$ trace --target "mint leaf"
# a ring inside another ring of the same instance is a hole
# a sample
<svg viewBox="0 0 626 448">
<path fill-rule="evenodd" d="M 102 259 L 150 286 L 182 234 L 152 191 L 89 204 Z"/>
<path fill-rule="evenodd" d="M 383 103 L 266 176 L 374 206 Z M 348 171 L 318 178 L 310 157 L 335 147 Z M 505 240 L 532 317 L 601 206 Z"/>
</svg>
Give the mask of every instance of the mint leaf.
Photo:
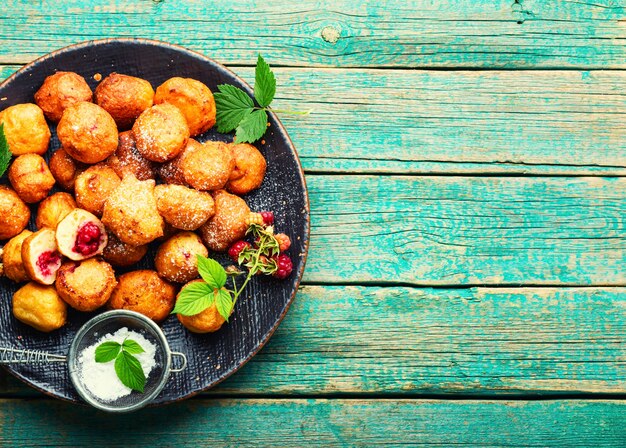
<svg viewBox="0 0 626 448">
<path fill-rule="evenodd" d="M 186 285 L 180 292 L 172 313 L 180 314 L 186 316 L 191 316 L 200 313 L 213 304 L 216 294 L 215 289 L 206 283 L 202 282 L 197 282 Z"/>
<path fill-rule="evenodd" d="M 255 77 L 254 94 L 255 98 L 261 107 L 268 107 L 274 98 L 276 90 L 276 80 L 274 75 L 269 66 L 259 53 L 255 73 Z"/>
<path fill-rule="evenodd" d="M 104 363 L 109 362 L 116 358 L 119 353 L 122 346 L 118 343 L 113 341 L 109 341 L 101 344 L 96 348 L 95 353 L 95 359 L 97 363 Z"/>
<path fill-rule="evenodd" d="M 265 133 L 267 129 L 268 116 L 265 110 L 262 109 L 256 110 L 250 114 L 241 121 L 236 129 L 236 134 L 235 141 L 238 143 L 245 143 L 243 142 L 253 143 L 262 137 Z"/>
<path fill-rule="evenodd" d="M 220 289 L 216 297 L 216 306 L 217 310 L 222 317 L 227 321 L 228 321 L 233 308 L 233 300 L 230 292 L 225 289 Z"/>
<path fill-rule="evenodd" d="M 143 393 L 146 381 L 145 374 L 141 365 L 135 356 L 123 350 L 117 357 L 115 361 L 115 370 L 118 377 L 123 384 L 133 390 Z"/>
<path fill-rule="evenodd" d="M 0 122 L 0 176 L 2 176 L 6 171 L 9 165 L 12 155 L 4 131 L 4 124 Z"/>
<path fill-rule="evenodd" d="M 227 278 L 225 270 L 217 261 L 198 255 L 197 256 L 197 265 L 199 273 L 203 280 L 210 286 L 215 289 L 220 289 L 225 285 Z"/>
<path fill-rule="evenodd" d="M 241 121 L 253 111 L 254 103 L 247 93 L 237 87 L 228 84 L 218 85 L 219 92 L 214 93 L 214 97 L 216 104 L 216 124 L 218 132 L 222 133 L 226 133 L 235 129 Z"/>
<path fill-rule="evenodd" d="M 125 339 L 122 345 L 122 349 L 127 352 L 133 354 L 137 354 L 145 352 L 145 351 L 136 341 L 129 339 Z"/>
</svg>

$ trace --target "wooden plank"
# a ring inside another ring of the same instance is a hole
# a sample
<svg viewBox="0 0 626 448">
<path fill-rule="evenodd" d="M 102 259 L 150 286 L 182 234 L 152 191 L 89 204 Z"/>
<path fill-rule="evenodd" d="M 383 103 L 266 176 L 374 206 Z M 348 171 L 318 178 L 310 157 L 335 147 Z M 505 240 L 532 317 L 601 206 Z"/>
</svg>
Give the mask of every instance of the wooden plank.
<svg viewBox="0 0 626 448">
<path fill-rule="evenodd" d="M 626 37 L 624 0 L 545 2 L 538 0 L 479 0 L 354 2 L 346 0 L 330 0 L 299 2 L 279 0 L 270 3 L 253 0 L 235 2 L 171 1 L 152 1 L 128 2 L 121 0 L 67 0 L 60 2 L 34 2 L 26 0 L 7 0 L 0 7 L 0 63 L 23 63 L 60 47 L 84 40 L 113 36 L 143 37 L 169 41 L 204 52 L 230 64 L 252 64 L 260 51 L 277 65 L 318 66 L 420 67 L 593 68 L 626 68 Z"/>
<path fill-rule="evenodd" d="M 625 71 L 544 71 L 482 72 L 355 70 L 307 70 L 278 68 L 277 74 L 279 81 L 277 108 L 314 111 L 309 117 L 280 115 L 301 155 L 304 168 L 309 172 L 441 173 L 472 174 L 480 173 L 535 174 L 583 174 L 626 175 L 626 94 L 623 90 L 626 76 Z M 249 82 L 255 77 L 251 68 L 237 68 Z M 8 76 L 17 66 L 3 66 L 0 78 Z"/>
<path fill-rule="evenodd" d="M 311 243 L 305 281 L 320 283 L 402 283 L 418 285 L 611 285 L 626 286 L 626 245 L 624 217 L 626 213 L 626 178 L 460 177 L 358 176 L 331 176 L 309 175 L 308 180 L 312 218 Z"/>
<path fill-rule="evenodd" d="M 560 447 L 581 446 L 610 447 L 623 446 L 626 439 L 625 423 L 626 401 L 519 401 L 355 400 L 284 400 L 200 399 L 161 408 L 143 410 L 131 416 L 107 414 L 84 408 L 51 401 L 0 400 L 0 444 L 4 446 L 101 446 L 116 447 L 139 446 L 369 446 L 379 445 L 512 447 L 517 446 L 547 446 Z"/>
<path fill-rule="evenodd" d="M 554 396 L 583 393 L 626 394 L 626 288 L 510 288 L 431 289 L 323 286 L 304 286 L 300 291 L 288 314 L 266 347 L 239 372 L 210 392 L 210 394 L 271 397 L 276 395 L 329 396 L 339 395 L 417 397 L 431 394 L 456 394 L 486 396 Z M 13 380 L 9 381 L 6 373 L 0 376 L 0 394 L 6 397 L 26 397 L 40 395 Z"/>
</svg>

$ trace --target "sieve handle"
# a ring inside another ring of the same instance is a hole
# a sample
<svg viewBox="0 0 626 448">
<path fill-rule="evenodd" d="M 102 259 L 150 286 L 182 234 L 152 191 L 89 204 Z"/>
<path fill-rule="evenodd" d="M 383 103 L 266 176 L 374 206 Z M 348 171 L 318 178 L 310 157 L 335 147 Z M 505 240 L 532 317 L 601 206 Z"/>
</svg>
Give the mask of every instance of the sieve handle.
<svg viewBox="0 0 626 448">
<path fill-rule="evenodd" d="M 175 372 L 180 372 L 186 369 L 187 365 L 187 360 L 186 355 L 180 352 L 171 352 L 171 359 L 173 364 L 173 361 L 174 357 L 179 357 L 181 360 L 180 367 L 176 368 L 170 368 L 170 372 L 177 373 Z"/>
<path fill-rule="evenodd" d="M 67 357 L 63 355 L 58 355 L 36 350 L 17 349 L 5 347 L 0 347 L 0 364 L 23 364 L 42 363 L 63 362 L 67 362 Z"/>
</svg>

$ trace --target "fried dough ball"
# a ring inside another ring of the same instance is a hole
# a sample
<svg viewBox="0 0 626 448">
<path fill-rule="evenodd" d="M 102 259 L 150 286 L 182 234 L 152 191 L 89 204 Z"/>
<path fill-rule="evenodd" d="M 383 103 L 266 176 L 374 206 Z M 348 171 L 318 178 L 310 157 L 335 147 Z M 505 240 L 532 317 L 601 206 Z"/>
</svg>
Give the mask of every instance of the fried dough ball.
<svg viewBox="0 0 626 448">
<path fill-rule="evenodd" d="M 210 194 L 206 192 L 202 192 L 179 185 L 168 185 L 164 184 L 156 186 L 154 191 L 157 202 L 158 211 L 165 220 L 169 224 L 176 228 L 184 230 L 195 230 L 205 223 L 214 213 L 214 201 Z"/>
<path fill-rule="evenodd" d="M 74 189 L 75 180 L 78 174 L 86 169 L 85 165 L 75 160 L 67 154 L 67 152 L 62 148 L 60 148 L 52 154 L 49 164 L 49 168 L 57 183 L 64 189 L 70 191 Z"/>
<path fill-rule="evenodd" d="M 35 94 L 35 101 L 42 110 L 47 118 L 54 122 L 58 122 L 61 118 L 65 109 L 80 102 L 92 102 L 92 92 L 90 88 L 83 77 L 73 72 L 66 72 L 60 71 L 47 77 L 41 87 Z"/>
<path fill-rule="evenodd" d="M 194 333 L 204 333 L 215 332 L 221 328 L 225 321 L 225 320 L 218 311 L 215 302 L 213 304 L 201 312 L 191 316 L 186 316 L 179 314 L 177 314 L 178 319 L 185 328 Z M 193 280 L 183 287 L 181 291 L 187 286 L 193 283 L 204 281 L 202 280 Z M 177 299 L 179 298 L 181 293 L 179 292 Z"/>
<path fill-rule="evenodd" d="M 16 158 L 9 169 L 8 173 L 9 181 L 17 193 L 24 202 L 31 203 L 35 203 L 40 201 L 46 197 L 56 182 L 45 161 L 40 155 L 34 154 L 25 154 Z"/>
<path fill-rule="evenodd" d="M 188 124 L 191 136 L 201 134 L 213 127 L 216 121 L 216 107 L 214 98 L 210 89 L 204 83 L 190 78 L 172 77 L 157 88 L 154 100 L 155 104 L 168 103 L 178 107 L 183 114 Z"/>
<path fill-rule="evenodd" d="M 18 104 L 7 108 L 0 113 L 0 124 L 4 124 L 4 133 L 11 152 L 14 156 L 30 153 L 42 155 L 47 151 L 51 136 L 50 130 L 47 124 L 42 110 L 35 104 L 25 103 L 27 104 Z"/>
<path fill-rule="evenodd" d="M 175 235 L 162 244 L 158 249 L 155 259 L 155 268 L 160 276 L 169 281 L 179 283 L 186 283 L 198 277 L 199 275 L 197 265 L 197 255 L 208 256 L 208 251 L 202 243 L 201 239 L 193 232 L 182 232 Z"/>
<path fill-rule="evenodd" d="M 186 152 L 181 158 L 179 163 L 186 183 L 198 190 L 217 190 L 223 188 L 227 182 L 235 166 L 235 161 L 227 145 L 223 142 L 209 141 L 192 150 Z"/>
<path fill-rule="evenodd" d="M 227 190 L 233 193 L 241 195 L 249 192 L 260 187 L 266 172 L 266 160 L 257 148 L 252 145 L 245 143 L 240 144 L 235 144 L 229 145 L 235 161 L 235 167 L 231 174 L 230 179 L 226 186 Z"/>
<path fill-rule="evenodd" d="M 79 207 L 84 209 L 99 217 L 102 216 L 105 201 L 110 195 L 120 184 L 121 180 L 113 169 L 107 165 L 101 163 L 90 167 L 76 177 L 75 188 L 76 201 Z"/>
<path fill-rule="evenodd" d="M 62 192 L 58 192 L 44 199 L 40 204 L 37 212 L 36 221 L 36 225 L 38 229 L 46 227 L 53 229 L 55 229 L 60 221 L 76 208 L 76 203 L 72 195 Z"/>
<path fill-rule="evenodd" d="M 30 278 L 23 265 L 21 248 L 23 241 L 33 233 L 31 231 L 26 229 L 7 242 L 3 249 L 1 260 L 4 268 L 4 275 L 11 280 L 18 282 L 28 281 Z"/>
<path fill-rule="evenodd" d="M 42 284 L 49 285 L 53 284 L 56 278 L 57 272 L 61 265 L 61 254 L 59 253 L 55 238 L 55 232 L 48 228 L 44 228 L 28 236 L 23 242 L 21 248 L 21 257 L 24 268 L 30 279 Z"/>
<path fill-rule="evenodd" d="M 158 211 L 154 192 L 155 180 L 139 181 L 134 175 L 130 174 L 123 179 L 118 188 L 113 191 L 104 206 L 102 221 L 123 243 L 137 246 L 146 244 L 163 235 L 164 222 Z"/>
<path fill-rule="evenodd" d="M 145 110 L 153 105 L 154 91 L 150 83 L 143 79 L 113 72 L 100 83 L 95 90 L 95 102 L 111 114 L 119 129 L 129 129 L 140 114 Z"/>
<path fill-rule="evenodd" d="M 102 254 L 108 242 L 108 236 L 105 228 L 102 222 L 96 216 L 89 212 L 79 208 L 75 208 L 57 224 L 55 236 L 59 252 L 70 259 L 76 261 L 85 259 L 93 256 Z"/>
<path fill-rule="evenodd" d="M 30 218 L 30 210 L 27 205 L 23 202 L 15 191 L 4 185 L 0 185 L 0 240 L 8 239 L 17 235 L 25 229 Z"/>
<path fill-rule="evenodd" d="M 98 257 L 94 257 L 81 261 L 68 261 L 63 263 L 57 274 L 56 284 L 56 289 L 63 300 L 73 308 L 79 311 L 89 312 L 97 309 L 106 303 L 117 283 L 113 269 L 110 264 Z"/>
<path fill-rule="evenodd" d="M 175 286 L 160 278 L 156 272 L 151 270 L 140 270 L 127 273 L 119 277 L 117 286 L 114 290 L 109 300 L 108 307 L 114 309 L 124 309 L 138 312 L 152 319 L 157 322 L 164 320 L 169 314 L 173 308 L 176 294 Z"/>
<path fill-rule="evenodd" d="M 190 137 L 187 144 L 181 153 L 175 158 L 159 166 L 158 170 L 157 170 L 160 177 L 165 183 L 181 185 L 187 185 L 180 165 L 180 160 L 184 155 L 201 147 L 203 145 Z"/>
<path fill-rule="evenodd" d="M 170 104 L 158 104 L 142 112 L 135 122 L 132 129 L 136 141 L 136 145 L 141 155 L 149 160 L 157 162 L 164 162 L 172 159 L 178 155 L 185 147 L 190 136 L 188 126 L 185 118 L 178 108 Z"/>
<path fill-rule="evenodd" d="M 83 163 L 94 164 L 104 160 L 116 151 L 118 144 L 118 132 L 115 122 L 109 113 L 95 103 L 81 102 L 66 109 L 57 127 L 57 135 L 65 151 L 73 158 Z"/>
<path fill-rule="evenodd" d="M 125 267 L 138 263 L 145 255 L 148 249 L 148 245 L 134 246 L 124 243 L 117 238 L 113 233 L 109 233 L 107 246 L 104 248 L 103 256 L 105 260 L 114 266 Z"/>
<path fill-rule="evenodd" d="M 117 150 L 105 162 L 112 167 L 120 178 L 124 178 L 128 173 L 132 173 L 140 180 L 155 179 L 155 168 L 154 163 L 144 158 L 139 152 L 136 147 L 135 140 L 132 131 L 126 131 L 119 134 L 119 142 Z"/>
<path fill-rule="evenodd" d="M 234 242 L 244 237 L 248 227 L 247 220 L 250 210 L 248 206 L 244 200 L 223 190 L 214 192 L 215 209 L 215 213 L 211 219 L 200 228 L 202 239 L 209 249 L 220 252 L 225 250 Z"/>
<path fill-rule="evenodd" d="M 67 305 L 59 296 L 57 292 L 53 286 L 45 286 L 31 281 L 14 293 L 12 307 L 14 317 L 23 323 L 43 332 L 50 332 L 60 328 L 66 323 L 67 311 Z"/>
</svg>

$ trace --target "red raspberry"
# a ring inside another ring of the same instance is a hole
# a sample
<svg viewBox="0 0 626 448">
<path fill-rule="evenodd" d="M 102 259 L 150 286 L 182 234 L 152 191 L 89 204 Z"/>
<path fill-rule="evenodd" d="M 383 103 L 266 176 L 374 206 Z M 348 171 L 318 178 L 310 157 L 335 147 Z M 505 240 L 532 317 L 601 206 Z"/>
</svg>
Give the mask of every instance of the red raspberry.
<svg viewBox="0 0 626 448">
<path fill-rule="evenodd" d="M 261 215 L 266 226 L 267 225 L 272 225 L 274 222 L 274 216 L 273 212 L 269 211 L 260 212 Z"/>
<path fill-rule="evenodd" d="M 290 275 L 293 269 L 293 265 L 291 260 L 289 256 L 285 254 L 281 254 L 276 258 L 278 269 L 273 275 L 275 277 L 279 279 L 284 279 Z"/>
<path fill-rule="evenodd" d="M 275 235 L 274 236 L 278 243 L 280 252 L 284 252 L 284 251 L 288 250 L 291 245 L 291 242 L 290 237 L 283 233 L 280 233 Z"/>
<path fill-rule="evenodd" d="M 235 262 L 239 261 L 238 260 L 239 254 L 246 248 L 247 248 L 251 247 L 250 243 L 247 242 L 242 240 L 240 240 L 236 242 L 229 248 L 228 253 L 229 257 Z"/>
</svg>

